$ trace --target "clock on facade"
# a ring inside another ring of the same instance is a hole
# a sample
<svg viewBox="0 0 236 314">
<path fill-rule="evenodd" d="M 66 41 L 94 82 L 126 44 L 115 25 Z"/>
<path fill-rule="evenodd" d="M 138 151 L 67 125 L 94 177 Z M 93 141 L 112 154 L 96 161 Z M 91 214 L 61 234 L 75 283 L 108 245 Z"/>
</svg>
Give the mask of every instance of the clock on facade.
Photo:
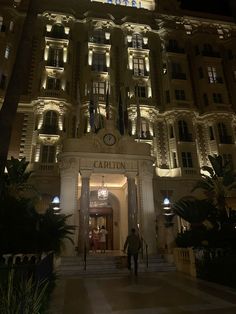
<svg viewBox="0 0 236 314">
<path fill-rule="evenodd" d="M 116 139 L 114 135 L 109 133 L 107 134 L 105 134 L 103 138 L 104 143 L 107 145 L 111 146 L 115 144 L 116 143 Z"/>
</svg>

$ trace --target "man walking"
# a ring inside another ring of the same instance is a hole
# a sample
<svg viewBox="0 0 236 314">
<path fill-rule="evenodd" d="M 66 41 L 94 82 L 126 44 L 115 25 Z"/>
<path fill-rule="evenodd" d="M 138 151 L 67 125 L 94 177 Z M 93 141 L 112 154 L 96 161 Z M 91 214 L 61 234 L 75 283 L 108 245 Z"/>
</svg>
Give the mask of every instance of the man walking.
<svg viewBox="0 0 236 314">
<path fill-rule="evenodd" d="M 131 230 L 131 234 L 127 236 L 124 246 L 124 252 L 126 252 L 126 248 L 127 249 L 128 261 L 128 269 L 131 270 L 131 259 L 133 255 L 134 265 L 134 271 L 136 276 L 137 276 L 138 266 L 138 256 L 139 250 L 141 247 L 141 242 L 139 237 L 136 233 L 136 231 L 133 227 Z M 127 248 L 128 247 L 128 250 Z"/>
</svg>

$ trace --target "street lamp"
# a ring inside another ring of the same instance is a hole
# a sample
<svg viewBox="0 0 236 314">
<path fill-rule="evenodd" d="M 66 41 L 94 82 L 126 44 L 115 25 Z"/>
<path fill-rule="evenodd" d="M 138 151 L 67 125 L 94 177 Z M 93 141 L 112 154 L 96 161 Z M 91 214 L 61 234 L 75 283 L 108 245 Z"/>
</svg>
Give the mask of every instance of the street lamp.
<svg viewBox="0 0 236 314">
<path fill-rule="evenodd" d="M 165 227 L 169 227 L 173 226 L 174 223 L 172 221 L 175 214 L 174 213 L 171 206 L 171 203 L 168 197 L 165 197 L 163 201 L 163 205 L 162 203 L 163 209 L 163 215 L 165 219 Z"/>
<path fill-rule="evenodd" d="M 61 209 L 60 206 L 60 198 L 58 196 L 54 196 L 52 202 L 51 201 L 53 212 L 54 210 L 54 214 L 59 214 Z"/>
</svg>

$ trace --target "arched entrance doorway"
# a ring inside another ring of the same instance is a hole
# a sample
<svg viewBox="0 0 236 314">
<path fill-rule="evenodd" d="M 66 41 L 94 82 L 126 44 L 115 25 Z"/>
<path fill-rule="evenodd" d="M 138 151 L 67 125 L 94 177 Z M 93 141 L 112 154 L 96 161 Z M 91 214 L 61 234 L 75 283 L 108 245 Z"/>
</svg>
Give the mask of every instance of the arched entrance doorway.
<svg viewBox="0 0 236 314">
<path fill-rule="evenodd" d="M 106 239 L 106 245 L 105 249 L 108 250 L 113 250 L 113 212 L 112 208 L 107 206 L 108 207 L 90 207 L 89 210 L 89 222 L 90 236 L 92 235 L 92 231 L 95 229 L 99 231 L 100 231 L 102 226 L 104 226 L 108 233 L 107 232 Z M 98 245 L 98 249 L 100 249 L 99 243 Z"/>
</svg>

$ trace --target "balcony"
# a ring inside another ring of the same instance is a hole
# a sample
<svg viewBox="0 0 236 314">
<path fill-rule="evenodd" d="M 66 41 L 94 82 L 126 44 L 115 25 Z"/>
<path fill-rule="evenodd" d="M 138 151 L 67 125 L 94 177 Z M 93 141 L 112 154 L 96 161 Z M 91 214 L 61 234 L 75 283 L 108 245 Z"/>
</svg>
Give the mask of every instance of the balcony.
<svg viewBox="0 0 236 314">
<path fill-rule="evenodd" d="M 233 144 L 232 136 L 220 136 L 219 140 L 220 142 L 220 144 Z"/>
<path fill-rule="evenodd" d="M 66 95 L 67 96 L 64 90 L 60 89 L 59 90 L 55 89 L 43 89 L 40 91 L 40 95 L 41 97 L 54 98 L 66 99 Z"/>
<path fill-rule="evenodd" d="M 181 53 L 181 54 L 185 53 L 185 49 L 180 47 L 167 46 L 166 49 L 167 52 L 176 53 Z"/>
<path fill-rule="evenodd" d="M 193 142 L 193 139 L 192 134 L 183 134 L 179 136 L 179 141 L 184 142 Z"/>
<path fill-rule="evenodd" d="M 219 52 L 214 51 L 202 50 L 201 55 L 202 53 L 202 56 L 208 57 L 221 58 L 221 56 Z"/>
<path fill-rule="evenodd" d="M 185 80 L 186 80 L 186 74 L 184 73 L 180 73 L 172 72 L 172 79 Z"/>
<path fill-rule="evenodd" d="M 46 32 L 46 37 L 49 37 L 55 39 L 68 39 L 68 35 L 66 34 L 64 33 L 66 32 L 60 31 L 61 32 L 56 31 L 52 31 L 50 32 Z"/>
<path fill-rule="evenodd" d="M 55 60 L 52 59 L 52 60 L 49 59 L 46 64 L 47 66 L 51 67 L 60 68 L 64 68 L 64 64 L 62 60 L 61 61 Z"/>
<path fill-rule="evenodd" d="M 133 71 L 133 76 L 138 77 L 148 77 L 149 76 L 149 72 L 148 72 L 145 70 L 139 70 L 137 69 Z"/>
<path fill-rule="evenodd" d="M 108 72 L 108 70 L 106 66 L 107 65 L 92 65 L 92 71 L 99 72 Z"/>
<path fill-rule="evenodd" d="M 40 134 L 45 135 L 43 134 L 52 135 L 57 135 L 59 134 L 59 130 L 57 126 L 48 125 L 44 125 L 39 131 Z"/>
</svg>

